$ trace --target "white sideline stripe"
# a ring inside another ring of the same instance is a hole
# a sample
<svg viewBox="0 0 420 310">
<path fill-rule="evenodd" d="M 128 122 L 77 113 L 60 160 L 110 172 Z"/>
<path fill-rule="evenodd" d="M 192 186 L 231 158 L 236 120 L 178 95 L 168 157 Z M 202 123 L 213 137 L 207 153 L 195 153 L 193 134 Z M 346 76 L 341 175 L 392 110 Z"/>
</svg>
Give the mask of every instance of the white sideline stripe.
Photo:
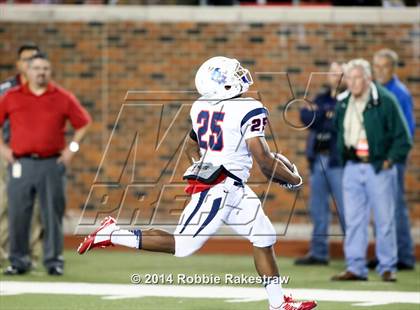
<svg viewBox="0 0 420 310">
<path fill-rule="evenodd" d="M 263 288 L 220 286 L 169 285 L 150 285 L 87 283 L 53 282 L 32 282 L 2 281 L 0 288 L 0 296 L 16 295 L 21 294 L 51 294 L 74 295 L 92 295 L 101 296 L 105 299 L 118 299 L 148 297 L 200 298 L 211 298 L 225 299 L 229 302 L 244 302 L 266 300 L 266 294 Z M 309 300 L 339 302 L 349 302 L 357 306 L 373 306 L 402 303 L 411 304 L 420 304 L 420 292 L 375 291 L 338 290 L 318 289 L 285 289 L 285 294 L 290 295 L 299 300 Z"/>
</svg>

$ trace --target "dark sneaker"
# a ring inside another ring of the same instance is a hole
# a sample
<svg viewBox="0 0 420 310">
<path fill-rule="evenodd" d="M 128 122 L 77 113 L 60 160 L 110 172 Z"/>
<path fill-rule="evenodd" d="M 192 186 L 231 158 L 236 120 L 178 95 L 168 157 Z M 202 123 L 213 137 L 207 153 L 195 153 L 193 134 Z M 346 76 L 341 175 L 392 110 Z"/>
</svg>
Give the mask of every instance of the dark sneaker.
<svg viewBox="0 0 420 310">
<path fill-rule="evenodd" d="M 12 265 L 8 266 L 3 272 L 4 275 L 12 276 L 13 275 L 22 275 L 26 273 L 27 273 L 28 270 L 22 269 L 20 269 Z"/>
<path fill-rule="evenodd" d="M 48 268 L 48 274 L 51 276 L 62 276 L 64 273 L 64 271 L 62 267 L 55 266 L 53 267 Z"/>
<path fill-rule="evenodd" d="M 414 265 L 410 265 L 402 262 L 398 262 L 396 268 L 400 271 L 410 271 L 415 269 Z"/>
<path fill-rule="evenodd" d="M 367 281 L 367 277 L 363 277 L 355 274 L 349 271 L 345 271 L 341 273 L 336 275 L 331 278 L 332 281 Z"/>
<path fill-rule="evenodd" d="M 382 275 L 382 280 L 385 282 L 396 282 L 397 280 L 396 273 L 391 271 L 385 271 Z"/>
<path fill-rule="evenodd" d="M 297 265 L 327 265 L 329 264 L 328 260 L 320 259 L 317 258 L 310 255 L 308 255 L 303 257 L 302 257 L 295 260 L 294 264 Z"/>
<path fill-rule="evenodd" d="M 374 259 L 369 260 L 366 266 L 368 269 L 373 270 L 376 268 L 379 263 L 380 262 L 376 259 L 378 258 L 374 258 Z"/>
<path fill-rule="evenodd" d="M 56 266 L 54 267 L 50 267 L 48 270 L 48 274 L 51 275 L 58 276 L 62 276 L 64 272 L 62 267 Z"/>
</svg>

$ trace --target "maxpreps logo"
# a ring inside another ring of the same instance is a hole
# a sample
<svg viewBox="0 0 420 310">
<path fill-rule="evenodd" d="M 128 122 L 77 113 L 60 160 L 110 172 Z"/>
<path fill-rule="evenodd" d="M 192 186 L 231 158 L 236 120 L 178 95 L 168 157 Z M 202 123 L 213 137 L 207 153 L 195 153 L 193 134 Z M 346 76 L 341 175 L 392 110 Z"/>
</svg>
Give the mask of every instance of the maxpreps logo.
<svg viewBox="0 0 420 310">
<path fill-rule="evenodd" d="M 113 127 L 95 177 L 88 194 L 75 233 L 83 235 L 95 228 L 103 217 L 112 216 L 118 220 L 119 225 L 128 228 L 158 226 L 164 228 L 174 227 L 178 224 L 180 215 L 191 198 L 184 191 L 186 184 L 181 178 L 191 163 L 184 152 L 191 128 L 190 111 L 192 104 L 198 97 L 196 92 L 188 91 L 157 92 L 141 91 L 128 91 L 123 104 L 119 108 L 116 119 L 112 121 Z M 304 130 L 287 120 L 288 111 L 295 109 L 298 102 L 308 102 L 306 95 L 313 75 L 312 73 L 303 99 L 296 98 L 291 87 L 289 100 L 284 100 L 283 119 L 275 119 L 282 116 L 270 114 L 270 122 L 265 131 L 266 136 L 275 144 L 271 151 L 278 152 L 276 132 L 272 130 L 270 123 L 285 123 L 292 130 Z M 253 176 L 248 184 L 264 205 L 272 187 L 269 180 Z M 212 71 L 212 79 L 219 83 L 225 83 L 226 77 L 218 67 Z M 297 192 L 292 206 L 287 206 L 289 214 L 285 229 L 277 235 L 285 235 L 292 216 L 298 193 Z M 269 73 L 283 78 L 282 83 L 291 84 L 287 73 Z M 248 93 L 256 98 L 262 98 L 258 92 Z M 317 73 L 326 79 L 328 73 Z M 253 219 L 246 219 L 246 223 Z"/>
</svg>

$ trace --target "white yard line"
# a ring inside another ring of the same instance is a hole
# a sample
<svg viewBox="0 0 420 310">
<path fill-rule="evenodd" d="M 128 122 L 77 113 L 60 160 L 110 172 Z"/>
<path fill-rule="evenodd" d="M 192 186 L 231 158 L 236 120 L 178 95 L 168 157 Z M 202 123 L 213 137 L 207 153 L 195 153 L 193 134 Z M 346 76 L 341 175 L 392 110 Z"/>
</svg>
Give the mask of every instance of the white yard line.
<svg viewBox="0 0 420 310">
<path fill-rule="evenodd" d="M 213 298 L 224 299 L 230 302 L 244 302 L 266 300 L 265 292 L 262 288 L 219 286 L 173 285 L 139 285 L 91 283 L 49 282 L 34 282 L 2 281 L 0 284 L 0 296 L 24 294 L 51 294 L 74 295 L 92 295 L 101 296 L 105 299 L 118 299 L 148 297 L 200 298 Z M 297 299 L 305 299 L 321 301 L 340 302 L 349 302 L 356 306 L 373 306 L 402 303 L 411 304 L 420 304 L 420 292 L 375 291 L 338 290 L 316 289 L 286 289 L 285 293 L 290 294 Z"/>
</svg>

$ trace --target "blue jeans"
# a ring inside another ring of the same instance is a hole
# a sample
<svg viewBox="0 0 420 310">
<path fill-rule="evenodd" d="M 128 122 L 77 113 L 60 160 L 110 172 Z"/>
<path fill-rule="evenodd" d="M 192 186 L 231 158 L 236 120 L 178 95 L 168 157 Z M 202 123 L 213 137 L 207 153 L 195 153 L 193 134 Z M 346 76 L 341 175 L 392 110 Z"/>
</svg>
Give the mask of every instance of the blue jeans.
<svg viewBox="0 0 420 310">
<path fill-rule="evenodd" d="M 317 155 L 316 159 L 313 165 L 311 176 L 310 214 L 313 224 L 313 230 L 310 249 L 310 255 L 318 259 L 328 260 L 329 256 L 328 241 L 328 230 L 331 217 L 329 205 L 329 199 L 331 198 L 335 204 L 339 218 L 340 223 L 343 230 L 345 226 L 344 221 L 342 188 L 342 168 L 338 167 L 328 167 L 329 157 L 324 155 Z"/>
<path fill-rule="evenodd" d="M 410 224 L 408 211 L 404 195 L 405 195 L 405 191 L 404 180 L 406 167 L 405 164 L 396 164 L 397 172 L 397 182 L 396 211 L 395 215 L 396 219 L 397 241 L 398 247 L 398 261 L 403 263 L 407 265 L 414 266 L 415 262 L 414 250 L 413 243 L 410 230 Z"/>
<path fill-rule="evenodd" d="M 390 169 L 382 170 L 376 174 L 372 165 L 368 163 L 357 163 L 349 161 L 344 168 L 343 185 L 344 211 L 346 222 L 346 232 L 344 249 L 346 260 L 347 270 L 359 276 L 367 277 L 368 271 L 366 264 L 366 253 L 368 245 L 368 228 L 370 219 L 371 211 L 373 212 L 376 234 L 376 256 L 379 261 L 377 268 L 377 272 L 382 275 L 386 271 L 395 271 L 397 259 L 397 249 L 395 217 L 395 187 L 397 175 L 396 166 Z"/>
</svg>

